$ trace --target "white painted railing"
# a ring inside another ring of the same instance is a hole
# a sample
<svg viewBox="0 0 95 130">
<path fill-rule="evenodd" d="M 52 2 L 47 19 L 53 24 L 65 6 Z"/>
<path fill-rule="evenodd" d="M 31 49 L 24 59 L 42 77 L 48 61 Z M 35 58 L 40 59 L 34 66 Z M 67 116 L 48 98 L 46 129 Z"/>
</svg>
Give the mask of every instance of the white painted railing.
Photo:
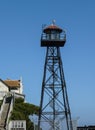
<svg viewBox="0 0 95 130">
<path fill-rule="evenodd" d="M 6 96 L 3 97 L 3 102 L 1 106 L 0 113 L 0 119 L 1 121 L 1 116 L 4 106 L 6 98 Z"/>
<path fill-rule="evenodd" d="M 12 98 L 9 106 L 8 113 L 6 121 L 6 130 L 7 130 L 8 125 L 10 116 L 11 116 L 11 112 L 13 109 L 13 96 L 11 94 Z"/>
<path fill-rule="evenodd" d="M 25 99 L 25 95 L 17 93 L 13 93 L 13 96 L 16 98 L 21 98 Z"/>
<path fill-rule="evenodd" d="M 0 119 L 1 121 L 2 110 L 3 112 L 5 101 L 6 103 L 6 98 L 8 97 L 12 97 L 11 101 L 9 105 L 8 112 L 7 110 L 7 114 L 6 117 L 7 115 L 6 120 L 5 124 L 6 123 L 5 125 L 6 129 L 7 130 L 10 116 L 11 116 L 11 113 L 13 109 L 14 98 L 16 98 L 20 97 L 24 99 L 25 97 L 26 96 L 21 94 L 10 92 L 6 94 L 3 98 L 3 102 L 1 106 L 0 113 Z"/>
</svg>

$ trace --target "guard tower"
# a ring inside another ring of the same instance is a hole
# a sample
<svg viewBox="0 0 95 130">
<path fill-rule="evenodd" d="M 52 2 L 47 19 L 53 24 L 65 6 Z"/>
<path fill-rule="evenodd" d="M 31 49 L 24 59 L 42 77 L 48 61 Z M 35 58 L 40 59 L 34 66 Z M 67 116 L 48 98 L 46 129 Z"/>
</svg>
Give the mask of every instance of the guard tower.
<svg viewBox="0 0 95 130">
<path fill-rule="evenodd" d="M 43 130 L 64 130 L 62 129 L 69 130 L 73 130 L 71 116 L 71 114 L 68 99 L 67 91 L 66 88 L 66 84 L 64 76 L 62 61 L 60 51 L 60 47 L 63 47 L 65 44 L 66 40 L 66 36 L 65 31 L 60 28 L 61 27 L 56 26 L 54 20 L 53 23 L 51 25 L 44 28 L 42 33 L 41 40 L 41 47 L 46 47 L 47 51 L 46 50 L 46 55 L 44 69 L 44 73 L 43 77 L 41 94 L 40 107 L 38 123 L 38 130 L 40 130 L 41 127 L 42 129 Z"/>
</svg>

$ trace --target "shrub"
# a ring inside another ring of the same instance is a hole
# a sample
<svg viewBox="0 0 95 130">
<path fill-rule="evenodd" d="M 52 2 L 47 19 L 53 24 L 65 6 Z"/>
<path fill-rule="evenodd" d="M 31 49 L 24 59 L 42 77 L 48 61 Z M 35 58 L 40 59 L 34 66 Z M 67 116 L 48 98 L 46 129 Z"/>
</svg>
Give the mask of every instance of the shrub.
<svg viewBox="0 0 95 130">
<path fill-rule="evenodd" d="M 33 130 L 34 124 L 33 126 L 33 122 L 31 122 L 30 118 L 29 120 L 29 115 L 37 114 L 38 116 L 39 107 L 33 104 L 27 103 L 24 102 L 24 99 L 20 98 L 16 98 L 15 101 L 12 113 L 11 114 L 10 120 L 26 120 L 26 130 L 31 130 L 29 129 Z"/>
</svg>

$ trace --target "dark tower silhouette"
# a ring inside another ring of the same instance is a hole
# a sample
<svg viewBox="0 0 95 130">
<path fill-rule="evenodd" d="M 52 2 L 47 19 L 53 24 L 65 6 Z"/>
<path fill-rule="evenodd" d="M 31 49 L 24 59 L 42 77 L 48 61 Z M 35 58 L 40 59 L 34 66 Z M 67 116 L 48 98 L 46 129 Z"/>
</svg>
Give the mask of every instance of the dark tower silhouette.
<svg viewBox="0 0 95 130">
<path fill-rule="evenodd" d="M 66 36 L 65 31 L 60 28 L 61 27 L 56 26 L 54 20 L 52 24 L 52 25 L 45 27 L 43 30 L 41 38 L 41 47 L 46 47 L 47 49 L 46 55 L 44 68 L 44 72 L 42 84 L 41 99 L 40 103 L 40 107 L 38 123 L 38 130 L 44 125 L 44 126 L 43 130 L 61 130 L 60 126 L 61 125 L 61 127 L 66 127 L 63 129 L 69 130 L 73 130 L 71 116 L 70 108 L 69 105 L 67 92 L 65 79 L 63 69 L 62 61 L 60 51 L 60 47 L 63 47 L 66 41 Z M 60 124 L 61 122 L 62 124 Z"/>
</svg>

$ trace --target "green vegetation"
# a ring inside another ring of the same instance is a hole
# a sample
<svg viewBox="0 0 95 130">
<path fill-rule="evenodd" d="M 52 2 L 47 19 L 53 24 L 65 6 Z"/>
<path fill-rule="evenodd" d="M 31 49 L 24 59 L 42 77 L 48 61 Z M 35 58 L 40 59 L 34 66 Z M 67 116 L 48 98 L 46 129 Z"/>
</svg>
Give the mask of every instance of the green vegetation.
<svg viewBox="0 0 95 130">
<path fill-rule="evenodd" d="M 33 115 L 34 114 L 38 115 L 39 107 L 32 104 L 27 103 L 26 104 L 22 98 L 16 98 L 15 101 L 13 110 L 11 114 L 10 120 L 26 120 L 26 130 L 34 130 L 33 127 L 34 126 L 32 121 L 31 123 L 31 121 L 29 118 L 29 115 Z"/>
</svg>

